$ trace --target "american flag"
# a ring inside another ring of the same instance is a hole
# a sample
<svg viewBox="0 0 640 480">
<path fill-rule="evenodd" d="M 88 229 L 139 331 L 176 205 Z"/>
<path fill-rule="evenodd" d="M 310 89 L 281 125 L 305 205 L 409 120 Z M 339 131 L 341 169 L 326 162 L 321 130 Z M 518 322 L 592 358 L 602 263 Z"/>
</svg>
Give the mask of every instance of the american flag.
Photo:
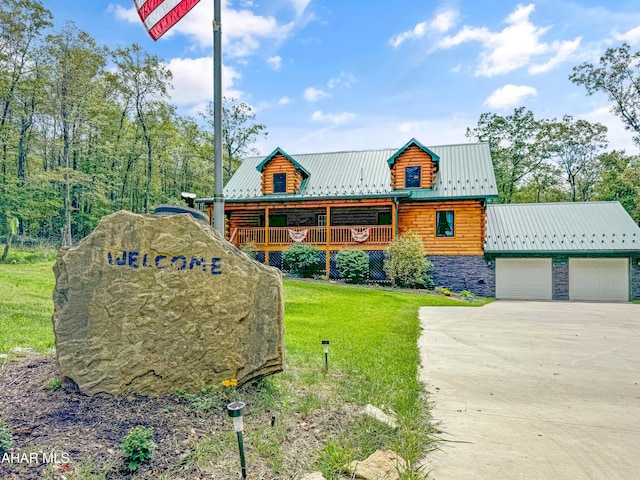
<svg viewBox="0 0 640 480">
<path fill-rule="evenodd" d="M 136 9 L 148 33 L 154 40 L 158 39 L 172 27 L 197 4 L 200 0 L 134 0 Z"/>
</svg>

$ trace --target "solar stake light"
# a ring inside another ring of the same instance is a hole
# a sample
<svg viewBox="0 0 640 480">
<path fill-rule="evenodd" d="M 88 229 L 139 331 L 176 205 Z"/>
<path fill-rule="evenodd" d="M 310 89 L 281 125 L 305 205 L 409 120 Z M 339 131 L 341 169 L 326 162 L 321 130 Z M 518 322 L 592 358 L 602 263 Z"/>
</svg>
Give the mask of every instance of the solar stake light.
<svg viewBox="0 0 640 480">
<path fill-rule="evenodd" d="M 247 479 L 246 469 L 246 465 L 244 449 L 243 434 L 243 410 L 245 406 L 245 402 L 236 401 L 227 405 L 228 414 L 233 420 L 234 430 L 237 434 L 241 467 L 242 475 L 242 479 Z"/>
<path fill-rule="evenodd" d="M 325 364 L 325 370 L 328 371 L 328 353 L 330 341 L 328 340 L 322 340 L 323 350 L 324 348 Z"/>
</svg>

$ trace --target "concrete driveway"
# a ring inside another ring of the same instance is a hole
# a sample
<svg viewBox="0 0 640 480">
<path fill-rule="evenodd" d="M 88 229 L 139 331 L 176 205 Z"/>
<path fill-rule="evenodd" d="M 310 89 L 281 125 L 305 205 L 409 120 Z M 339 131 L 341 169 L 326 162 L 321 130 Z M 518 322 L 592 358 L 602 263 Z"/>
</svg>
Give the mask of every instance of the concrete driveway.
<svg viewBox="0 0 640 480">
<path fill-rule="evenodd" d="M 420 316 L 423 329 L 420 345 L 423 362 L 421 378 L 427 385 L 433 407 L 433 420 L 441 431 L 439 450 L 428 455 L 426 463 L 436 480 L 514 480 L 518 479 L 537 480 L 635 480 L 640 479 L 640 305 L 555 302 L 511 302 L 501 301 L 478 308 L 446 307 L 421 308 Z"/>
</svg>

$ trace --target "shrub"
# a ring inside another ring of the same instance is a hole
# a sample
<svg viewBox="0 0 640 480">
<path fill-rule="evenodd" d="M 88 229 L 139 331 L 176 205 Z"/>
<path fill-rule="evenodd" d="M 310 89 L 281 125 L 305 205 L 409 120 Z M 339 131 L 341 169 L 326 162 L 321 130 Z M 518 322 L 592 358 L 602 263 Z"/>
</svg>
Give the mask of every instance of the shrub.
<svg viewBox="0 0 640 480">
<path fill-rule="evenodd" d="M 122 444 L 122 448 L 129 461 L 128 468 L 132 471 L 137 470 L 138 466 L 143 463 L 149 461 L 153 454 L 153 450 L 156 446 L 152 438 L 155 430 L 151 427 L 136 426 L 129 431 L 127 435 L 123 439 Z"/>
<path fill-rule="evenodd" d="M 310 278 L 320 273 L 322 267 L 322 263 L 319 257 L 319 250 L 313 246 L 302 242 L 298 242 L 287 248 L 283 253 L 283 264 L 285 271 L 290 272 L 291 274 L 305 278 Z"/>
<path fill-rule="evenodd" d="M 426 258 L 423 244 L 420 236 L 410 231 L 408 231 L 398 237 L 390 244 L 385 253 L 384 269 L 387 276 L 393 285 L 405 287 L 432 288 L 433 282 L 428 272 L 433 268 L 432 263 Z"/>
<path fill-rule="evenodd" d="M 363 283 L 368 279 L 369 271 L 369 256 L 365 251 L 353 249 L 355 250 L 343 250 L 337 253 L 336 258 L 336 264 L 340 278 L 344 279 L 347 283 Z"/>
<path fill-rule="evenodd" d="M 0 418 L 0 457 L 6 452 L 10 450 L 13 444 L 13 439 L 11 430 L 9 426 Z"/>
</svg>

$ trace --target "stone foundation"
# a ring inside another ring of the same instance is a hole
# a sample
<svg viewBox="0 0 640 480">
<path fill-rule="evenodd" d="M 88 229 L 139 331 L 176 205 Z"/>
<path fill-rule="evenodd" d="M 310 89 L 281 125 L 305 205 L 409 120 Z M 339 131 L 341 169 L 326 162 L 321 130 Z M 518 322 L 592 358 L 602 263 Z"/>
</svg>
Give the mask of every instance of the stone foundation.
<svg viewBox="0 0 640 480">
<path fill-rule="evenodd" d="M 477 295 L 489 297 L 495 297 L 495 262 L 487 257 L 479 255 L 475 256 L 453 255 L 434 255 L 428 257 L 434 266 L 431 275 L 436 286 L 444 287 L 456 292 L 467 290 Z"/>
</svg>

